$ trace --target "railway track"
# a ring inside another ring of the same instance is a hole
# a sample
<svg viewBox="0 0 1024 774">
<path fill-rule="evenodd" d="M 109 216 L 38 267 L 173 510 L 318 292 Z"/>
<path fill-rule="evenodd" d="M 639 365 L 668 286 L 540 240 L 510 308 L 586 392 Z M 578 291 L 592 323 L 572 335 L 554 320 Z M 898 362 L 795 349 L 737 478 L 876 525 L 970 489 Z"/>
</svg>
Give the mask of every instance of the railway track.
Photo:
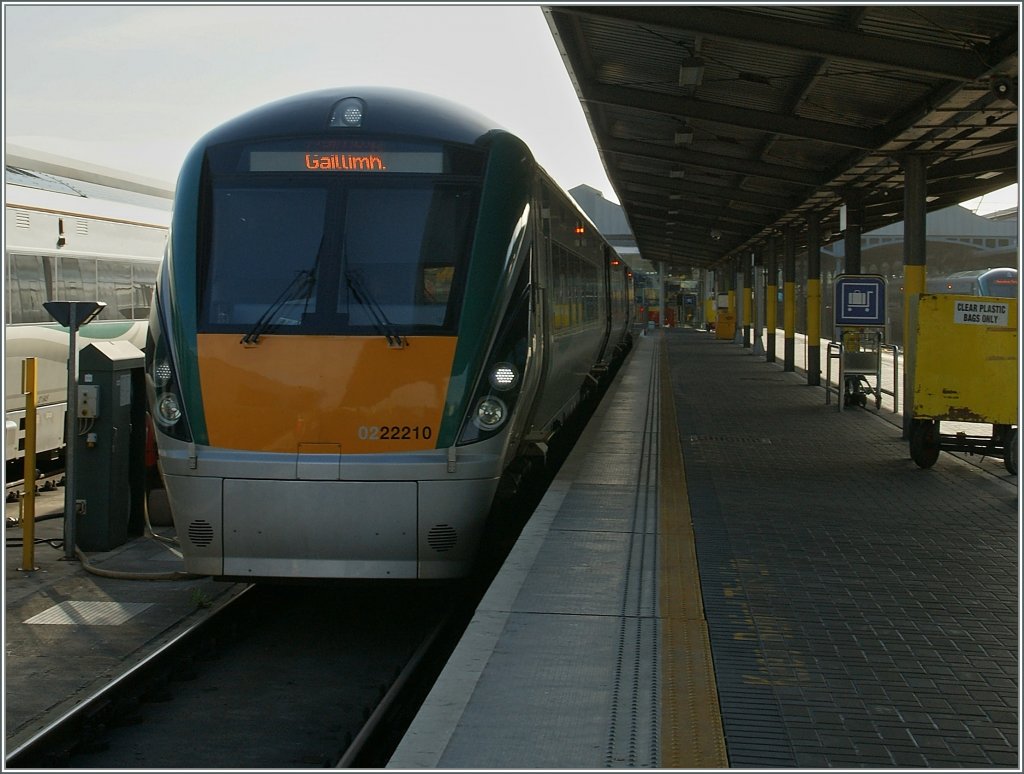
<svg viewBox="0 0 1024 774">
<path fill-rule="evenodd" d="M 382 756 L 377 750 L 390 738 L 386 726 L 401 722 L 404 706 L 418 705 L 433 679 L 429 674 L 439 648 L 450 648 L 463 596 L 443 587 L 417 588 L 334 583 L 321 585 L 253 586 L 196 628 L 184 634 L 7 756 L 7 767 L 86 768 L 293 768 L 324 767 Z"/>
</svg>

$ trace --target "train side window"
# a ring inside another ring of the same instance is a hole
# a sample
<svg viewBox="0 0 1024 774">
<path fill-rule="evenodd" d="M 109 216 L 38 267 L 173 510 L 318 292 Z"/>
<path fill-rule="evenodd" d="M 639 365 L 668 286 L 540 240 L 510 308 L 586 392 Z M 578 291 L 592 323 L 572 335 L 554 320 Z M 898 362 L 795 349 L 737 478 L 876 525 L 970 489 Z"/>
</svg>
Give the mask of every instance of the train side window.
<svg viewBox="0 0 1024 774">
<path fill-rule="evenodd" d="M 139 263 L 133 263 L 132 268 L 132 297 L 133 319 L 142 320 L 149 318 L 158 270 L 158 265 Z"/>
<path fill-rule="evenodd" d="M 9 299 L 11 310 L 10 318 L 12 323 L 50 322 L 51 318 L 44 308 L 43 303 L 53 298 L 53 271 L 52 258 L 32 255 L 10 255 L 10 278 Z"/>
<path fill-rule="evenodd" d="M 568 263 L 568 254 L 559 244 L 552 243 L 552 270 L 554 289 L 552 300 L 554 324 L 555 330 L 561 330 L 570 327 L 570 309 Z"/>
<path fill-rule="evenodd" d="M 101 260 L 97 265 L 97 276 L 98 300 L 107 304 L 100 315 L 100 319 L 132 319 L 132 266 L 129 262 Z"/>
<path fill-rule="evenodd" d="M 58 260 L 56 289 L 56 300 L 67 301 L 96 301 L 96 261 L 92 259 L 86 259 L 67 256 L 60 256 Z"/>
</svg>

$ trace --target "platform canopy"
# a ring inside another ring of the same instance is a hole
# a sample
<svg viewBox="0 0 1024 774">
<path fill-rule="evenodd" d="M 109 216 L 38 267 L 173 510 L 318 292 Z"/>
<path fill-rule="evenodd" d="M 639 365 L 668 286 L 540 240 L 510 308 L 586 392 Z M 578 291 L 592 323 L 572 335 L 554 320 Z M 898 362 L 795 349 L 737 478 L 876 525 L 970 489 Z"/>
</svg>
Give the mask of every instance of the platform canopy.
<svg viewBox="0 0 1024 774">
<path fill-rule="evenodd" d="M 824 236 L 839 234 L 841 205 L 862 201 L 864 232 L 903 219 L 905 175 L 900 161 L 908 154 L 926 154 L 928 211 L 941 209 L 1017 182 L 1020 5 L 944 4 L 929 5 L 657 5 L 548 6 L 543 9 L 582 104 L 609 177 L 645 259 L 706 268 L 764 244 L 769 236 L 790 226 L 802 233 L 808 215 L 818 216 Z"/>
</svg>

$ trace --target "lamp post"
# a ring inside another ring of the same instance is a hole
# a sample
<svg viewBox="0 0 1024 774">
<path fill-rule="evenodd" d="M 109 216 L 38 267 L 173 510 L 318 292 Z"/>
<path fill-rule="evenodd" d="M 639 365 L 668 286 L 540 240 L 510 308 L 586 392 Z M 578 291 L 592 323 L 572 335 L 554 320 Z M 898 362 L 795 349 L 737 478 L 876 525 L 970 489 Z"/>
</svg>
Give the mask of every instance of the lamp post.
<svg viewBox="0 0 1024 774">
<path fill-rule="evenodd" d="M 43 303 L 44 307 L 54 320 L 69 330 L 68 374 L 65 425 L 65 493 L 64 516 L 64 558 L 69 561 L 75 558 L 75 521 L 76 511 L 74 461 L 74 442 L 77 417 L 77 385 L 78 377 L 77 332 L 80 327 L 95 319 L 106 306 L 103 302 L 86 301 L 80 302 L 55 301 Z"/>
</svg>

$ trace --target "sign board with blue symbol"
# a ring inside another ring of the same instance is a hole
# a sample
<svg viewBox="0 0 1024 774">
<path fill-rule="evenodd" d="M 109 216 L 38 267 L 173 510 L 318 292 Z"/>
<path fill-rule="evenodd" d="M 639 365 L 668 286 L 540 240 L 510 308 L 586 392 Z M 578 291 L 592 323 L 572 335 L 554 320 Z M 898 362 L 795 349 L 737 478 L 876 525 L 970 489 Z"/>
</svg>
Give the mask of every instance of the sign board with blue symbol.
<svg viewBox="0 0 1024 774">
<path fill-rule="evenodd" d="M 836 326 L 886 326 L 885 278 L 879 275 L 840 275 L 836 278 L 834 287 L 835 291 L 834 306 Z"/>
</svg>

